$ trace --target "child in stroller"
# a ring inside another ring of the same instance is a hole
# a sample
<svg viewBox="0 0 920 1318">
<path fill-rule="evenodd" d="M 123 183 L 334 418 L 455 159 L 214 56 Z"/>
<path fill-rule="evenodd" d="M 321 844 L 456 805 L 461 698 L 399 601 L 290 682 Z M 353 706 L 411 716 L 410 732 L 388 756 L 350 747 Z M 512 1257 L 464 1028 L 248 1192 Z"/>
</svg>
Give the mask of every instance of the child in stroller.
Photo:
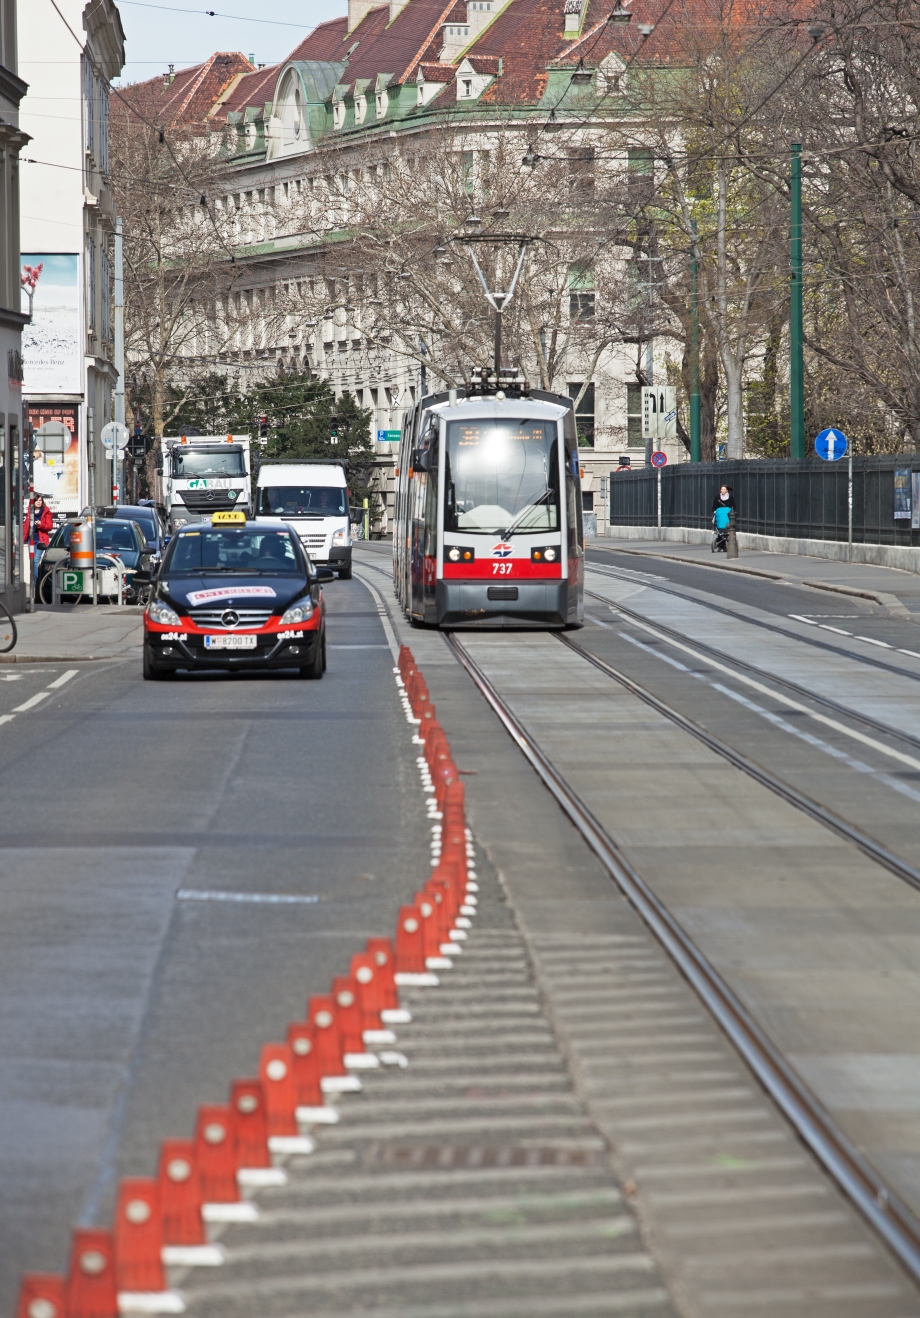
<svg viewBox="0 0 920 1318">
<path fill-rule="evenodd" d="M 720 506 L 715 509 L 712 516 L 714 531 L 711 548 L 712 552 L 727 552 L 728 538 L 728 531 L 731 523 L 732 509 L 727 506 Z"/>
</svg>

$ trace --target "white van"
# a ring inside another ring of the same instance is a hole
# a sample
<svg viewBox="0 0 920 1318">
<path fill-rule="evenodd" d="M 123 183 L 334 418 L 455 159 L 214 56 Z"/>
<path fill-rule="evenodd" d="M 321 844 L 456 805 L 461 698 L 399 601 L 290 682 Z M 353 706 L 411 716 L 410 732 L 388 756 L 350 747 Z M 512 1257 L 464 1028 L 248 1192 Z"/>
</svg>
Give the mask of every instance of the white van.
<svg viewBox="0 0 920 1318">
<path fill-rule="evenodd" d="M 296 528 L 303 544 L 313 562 L 337 571 L 340 578 L 349 579 L 352 575 L 352 554 L 347 486 L 343 461 L 312 459 L 270 459 L 262 462 L 258 477 L 255 504 L 255 515 L 282 518 Z"/>
</svg>

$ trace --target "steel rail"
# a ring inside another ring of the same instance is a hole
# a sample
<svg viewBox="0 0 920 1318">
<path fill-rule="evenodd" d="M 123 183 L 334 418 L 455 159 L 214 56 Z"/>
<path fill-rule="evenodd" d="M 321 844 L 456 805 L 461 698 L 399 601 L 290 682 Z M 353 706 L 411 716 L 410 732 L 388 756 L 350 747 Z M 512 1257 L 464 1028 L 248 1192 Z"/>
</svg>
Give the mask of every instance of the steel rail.
<svg viewBox="0 0 920 1318">
<path fill-rule="evenodd" d="M 920 1223 L 839 1128 L 709 960 L 639 874 L 587 806 L 564 779 L 454 633 L 447 634 L 447 642 L 507 731 L 631 904 L 673 960 L 771 1098 L 835 1182 L 900 1261 L 915 1282 L 920 1283 Z M 587 660 L 594 658 L 561 634 L 558 638 Z M 630 679 L 617 675 L 627 687 L 642 691 Z M 662 703 L 647 693 L 652 704 Z"/>
<path fill-rule="evenodd" d="M 723 664 L 733 666 L 755 675 L 760 679 L 786 688 L 805 700 L 821 705 L 850 720 L 859 722 L 879 733 L 902 740 L 916 750 L 920 750 L 920 739 L 803 687 L 790 679 L 778 676 L 687 635 L 657 620 L 652 621 L 617 601 L 610 600 L 586 588 L 585 594 L 649 628 L 716 659 Z"/>
<path fill-rule="evenodd" d="M 767 630 L 853 660 L 914 681 L 920 681 L 920 675 L 873 657 L 854 653 L 830 642 L 807 634 L 800 634 L 782 626 L 746 616 L 724 606 L 708 601 L 691 597 L 678 590 L 659 585 L 652 581 L 641 583 L 649 588 L 707 608 L 741 622 Z M 635 583 L 635 577 L 623 575 L 614 568 L 606 567 L 586 561 L 586 569 L 611 578 Z"/>
</svg>

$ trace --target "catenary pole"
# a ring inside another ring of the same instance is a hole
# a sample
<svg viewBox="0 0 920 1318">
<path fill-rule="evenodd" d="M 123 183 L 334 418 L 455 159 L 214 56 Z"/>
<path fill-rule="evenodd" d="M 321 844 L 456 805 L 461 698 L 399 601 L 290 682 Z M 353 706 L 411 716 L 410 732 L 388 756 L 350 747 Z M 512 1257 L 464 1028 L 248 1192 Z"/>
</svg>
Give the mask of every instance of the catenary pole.
<svg viewBox="0 0 920 1318">
<path fill-rule="evenodd" d="M 803 324 L 801 154 L 801 144 L 793 143 L 791 147 L 791 169 L 790 190 L 791 212 L 790 251 L 790 312 L 789 327 L 790 349 L 790 458 L 802 459 L 805 455 Z"/>
<path fill-rule="evenodd" d="M 690 379 L 690 461 L 698 464 L 701 460 L 701 413 L 700 390 L 698 269 L 697 228 L 695 221 L 691 221 L 692 230 L 691 245 L 691 324 Z"/>
</svg>

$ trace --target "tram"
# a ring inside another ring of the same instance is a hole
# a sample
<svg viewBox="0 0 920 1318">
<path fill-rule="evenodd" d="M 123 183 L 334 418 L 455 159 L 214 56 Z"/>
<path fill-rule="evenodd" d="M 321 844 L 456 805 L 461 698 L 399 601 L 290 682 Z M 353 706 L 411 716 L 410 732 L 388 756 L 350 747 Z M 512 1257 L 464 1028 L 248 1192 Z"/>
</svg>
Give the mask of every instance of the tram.
<svg viewBox="0 0 920 1318">
<path fill-rule="evenodd" d="M 399 601 L 411 621 L 445 628 L 498 627 L 562 628 L 583 623 L 584 551 L 582 504 L 574 407 L 571 398 L 529 388 L 525 381 L 479 373 L 466 388 L 423 396 L 404 417 L 396 476 L 393 551 L 394 581 Z"/>
</svg>

